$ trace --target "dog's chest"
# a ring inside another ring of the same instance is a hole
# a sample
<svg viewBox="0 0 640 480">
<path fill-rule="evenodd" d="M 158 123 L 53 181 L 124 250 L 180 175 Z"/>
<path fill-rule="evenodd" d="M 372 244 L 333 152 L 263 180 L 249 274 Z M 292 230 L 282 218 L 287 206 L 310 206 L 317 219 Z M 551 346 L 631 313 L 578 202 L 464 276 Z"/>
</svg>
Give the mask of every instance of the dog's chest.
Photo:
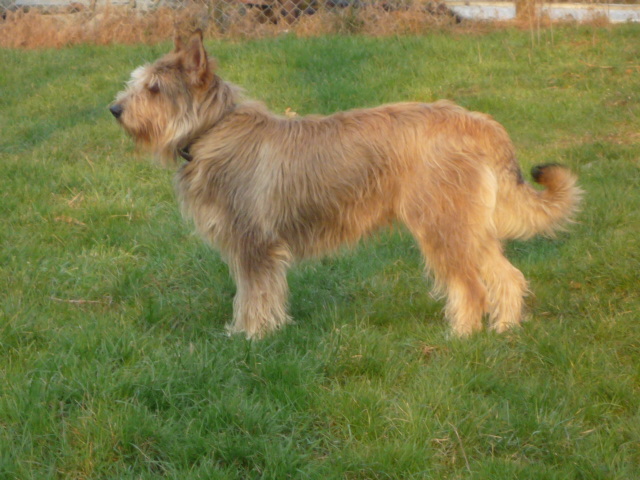
<svg viewBox="0 0 640 480">
<path fill-rule="evenodd" d="M 197 231 L 211 243 L 219 243 L 220 233 L 228 229 L 228 213 L 229 207 L 224 200 L 225 195 L 216 178 L 215 173 L 198 166 L 196 160 L 182 166 L 177 173 L 175 179 L 175 186 L 176 192 L 183 216 L 193 221 Z"/>
</svg>

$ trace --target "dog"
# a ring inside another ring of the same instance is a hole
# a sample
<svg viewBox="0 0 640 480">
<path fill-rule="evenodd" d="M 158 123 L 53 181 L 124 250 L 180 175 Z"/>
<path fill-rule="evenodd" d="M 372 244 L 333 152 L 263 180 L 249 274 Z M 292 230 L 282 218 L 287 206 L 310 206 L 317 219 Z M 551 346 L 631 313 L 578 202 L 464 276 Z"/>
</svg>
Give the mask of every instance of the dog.
<svg viewBox="0 0 640 480">
<path fill-rule="evenodd" d="M 140 144 L 151 150 L 163 164 L 177 166 L 176 188 L 184 216 L 192 220 L 198 233 L 222 253 L 237 286 L 231 330 L 256 339 L 288 323 L 286 272 L 294 261 L 324 255 L 357 241 L 378 228 L 398 221 L 404 224 L 415 239 L 423 255 L 427 271 L 434 275 L 434 293 L 446 297 L 445 315 L 455 335 L 466 336 L 482 328 L 485 313 L 490 327 L 500 333 L 520 324 L 527 287 L 525 276 L 504 257 L 502 242 L 508 239 L 527 239 L 537 234 L 550 235 L 573 220 L 582 194 L 575 175 L 557 163 L 533 167 L 532 178 L 545 189 L 537 189 L 525 181 L 506 130 L 488 115 L 469 111 L 450 102 L 392 104 L 366 109 L 357 109 L 326 116 L 277 116 L 261 103 L 245 99 L 240 88 L 218 77 L 216 62 L 206 53 L 201 31 L 183 40 L 176 38 L 174 50 L 153 63 L 134 70 L 128 84 L 109 107 L 119 124 Z"/>
</svg>

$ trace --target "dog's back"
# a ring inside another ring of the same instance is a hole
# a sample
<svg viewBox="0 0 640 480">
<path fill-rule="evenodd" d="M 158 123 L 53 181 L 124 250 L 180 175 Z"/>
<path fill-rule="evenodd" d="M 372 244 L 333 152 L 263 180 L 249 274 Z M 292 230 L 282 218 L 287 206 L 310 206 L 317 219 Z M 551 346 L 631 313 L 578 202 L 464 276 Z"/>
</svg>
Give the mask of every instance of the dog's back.
<svg viewBox="0 0 640 480">
<path fill-rule="evenodd" d="M 363 224 L 358 230 L 369 230 L 397 214 L 413 183 L 419 180 L 418 190 L 428 196 L 428 190 L 442 190 L 443 183 L 456 184 L 458 197 L 475 191 L 474 182 L 495 182 L 494 199 L 485 200 L 495 203 L 494 223 L 500 238 L 527 238 L 538 233 L 550 234 L 574 213 L 580 198 L 580 191 L 575 185 L 575 177 L 565 168 L 554 165 L 539 167 L 534 179 L 547 188 L 539 192 L 524 180 L 515 156 L 514 148 L 505 129 L 488 115 L 468 111 L 448 101 L 430 103 L 401 103 L 322 116 L 286 118 L 272 114 L 262 104 L 251 102 L 241 105 L 221 123 L 198 140 L 191 149 L 199 163 L 185 167 L 184 178 L 193 175 L 190 170 L 206 168 L 208 180 L 224 179 L 215 189 L 222 189 L 242 199 L 239 210 L 251 212 L 272 231 L 295 230 L 295 234 L 322 228 L 324 218 L 335 228 L 336 219 L 343 217 L 346 224 Z M 344 225 L 345 237 L 336 244 L 357 240 L 360 235 L 348 235 Z M 228 175 L 226 171 L 241 170 L 243 175 Z M 319 231 L 309 231 L 317 240 Z M 366 205 L 366 212 L 359 209 L 358 204 Z M 313 243 L 304 238 L 303 244 Z"/>
</svg>

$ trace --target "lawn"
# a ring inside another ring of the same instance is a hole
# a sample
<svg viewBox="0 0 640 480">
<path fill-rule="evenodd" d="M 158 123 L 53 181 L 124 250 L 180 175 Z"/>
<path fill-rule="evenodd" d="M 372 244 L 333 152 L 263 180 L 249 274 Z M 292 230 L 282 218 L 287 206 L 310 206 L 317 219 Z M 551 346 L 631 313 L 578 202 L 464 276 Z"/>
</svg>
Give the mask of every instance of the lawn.
<svg viewBox="0 0 640 480">
<path fill-rule="evenodd" d="M 34 51 L 0 50 L 0 198 L 0 478 L 14 479 L 559 479 L 640 479 L 640 49 L 637 25 L 614 27 L 568 26 L 531 32 L 509 29 L 480 33 L 435 32 L 421 37 L 282 37 L 259 41 L 207 42 L 208 50 L 219 59 L 220 73 L 277 112 L 322 113 L 395 101 L 449 98 L 470 109 L 489 112 L 510 131 L 525 171 L 535 164 L 560 161 L 576 171 L 587 197 L 577 223 L 556 238 L 509 243 L 506 254 L 530 281 L 532 294 L 527 300 L 529 322 L 504 336 L 486 331 L 463 341 L 450 336 L 439 301 L 431 297 L 417 248 L 402 227 L 384 231 L 355 248 L 328 259 L 297 265 L 290 273 L 292 325 L 258 343 L 225 334 L 235 288 L 219 255 L 204 245 L 180 217 L 172 189 L 172 173 L 156 166 L 134 148 L 106 110 L 133 68 L 166 52 L 171 45 L 89 47 Z"/>
</svg>

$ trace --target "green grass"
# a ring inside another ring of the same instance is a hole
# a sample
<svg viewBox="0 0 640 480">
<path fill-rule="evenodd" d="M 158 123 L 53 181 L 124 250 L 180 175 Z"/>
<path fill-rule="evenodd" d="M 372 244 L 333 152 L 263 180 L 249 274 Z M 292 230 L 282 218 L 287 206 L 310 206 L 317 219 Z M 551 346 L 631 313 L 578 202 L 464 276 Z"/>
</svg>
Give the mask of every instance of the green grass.
<svg viewBox="0 0 640 480">
<path fill-rule="evenodd" d="M 290 107 L 301 115 L 410 99 L 428 101 L 444 97 L 493 115 L 510 130 L 524 167 L 557 160 L 575 169 L 588 196 L 579 223 L 556 239 L 509 244 L 507 254 L 529 279 L 534 295 L 527 300 L 530 319 L 521 330 L 501 336 L 485 332 L 463 341 L 450 338 L 439 303 L 430 297 L 416 246 L 402 229 L 383 233 L 338 257 L 299 265 L 290 274 L 292 314 L 298 322 L 258 343 L 224 335 L 235 287 L 218 255 L 202 244 L 180 218 L 171 188 L 171 174 L 140 157 L 105 109 L 135 66 L 157 57 L 170 47 L 79 47 L 53 51 L 0 51 L 0 214 L 0 478 L 181 479 L 640 479 L 640 75 L 637 26 L 612 28 L 566 27 L 532 33 L 512 30 L 473 35 L 437 33 L 417 38 L 280 38 L 263 41 L 207 44 L 219 60 L 221 74 L 280 112 Z"/>
</svg>

